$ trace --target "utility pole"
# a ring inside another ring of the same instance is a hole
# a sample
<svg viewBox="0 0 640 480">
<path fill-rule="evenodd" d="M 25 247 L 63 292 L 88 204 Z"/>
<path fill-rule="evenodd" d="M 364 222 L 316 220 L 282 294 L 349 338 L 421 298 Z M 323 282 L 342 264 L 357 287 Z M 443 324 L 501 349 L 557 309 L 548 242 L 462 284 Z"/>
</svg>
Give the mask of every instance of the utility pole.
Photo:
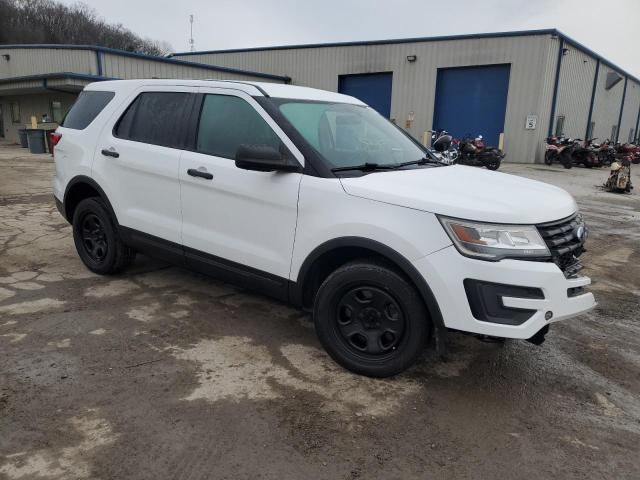
<svg viewBox="0 0 640 480">
<path fill-rule="evenodd" d="M 190 18 L 190 38 L 189 42 L 190 46 L 190 50 L 192 53 L 195 49 L 194 45 L 193 32 L 193 26 L 194 16 L 192 13 L 189 18 Z"/>
</svg>

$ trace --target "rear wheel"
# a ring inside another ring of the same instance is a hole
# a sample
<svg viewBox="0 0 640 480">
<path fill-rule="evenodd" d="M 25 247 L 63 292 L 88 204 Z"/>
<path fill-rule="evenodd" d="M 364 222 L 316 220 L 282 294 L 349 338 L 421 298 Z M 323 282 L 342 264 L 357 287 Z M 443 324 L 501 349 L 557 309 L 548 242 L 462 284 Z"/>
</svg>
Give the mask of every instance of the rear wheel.
<svg viewBox="0 0 640 480">
<path fill-rule="evenodd" d="M 120 272 L 130 265 L 135 257 L 135 252 L 123 243 L 118 234 L 114 220 L 104 203 L 99 197 L 91 197 L 81 201 L 76 208 L 73 215 L 73 236 L 76 249 L 85 266 L 94 273 L 103 274 L 111 274 Z"/>
<path fill-rule="evenodd" d="M 416 361 L 426 345 L 430 329 L 430 323 L 425 306 L 417 290 L 405 278 L 386 266 L 376 262 L 358 261 L 347 264 L 333 272 L 322 284 L 315 299 L 314 318 L 316 332 L 324 348 L 337 363 L 356 373 L 374 377 L 389 377 L 404 371 Z"/>
</svg>

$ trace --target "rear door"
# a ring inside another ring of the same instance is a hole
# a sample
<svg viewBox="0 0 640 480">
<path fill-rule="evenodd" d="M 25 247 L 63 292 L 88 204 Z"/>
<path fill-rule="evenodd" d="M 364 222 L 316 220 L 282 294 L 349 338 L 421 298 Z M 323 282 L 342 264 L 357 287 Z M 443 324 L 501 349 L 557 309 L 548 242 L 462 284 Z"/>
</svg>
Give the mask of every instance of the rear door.
<svg viewBox="0 0 640 480">
<path fill-rule="evenodd" d="M 186 122 L 185 115 L 190 109 L 194 96 L 186 88 L 174 87 L 148 87 L 138 89 L 125 104 L 126 108 L 118 111 L 102 133 L 94 161 L 93 176 L 98 182 L 108 188 L 107 193 L 121 225 L 135 231 L 130 233 L 136 235 L 140 232 L 180 245 L 181 218 L 180 205 L 180 187 L 178 173 L 181 150 L 184 146 Z"/>
<path fill-rule="evenodd" d="M 252 97 L 241 91 L 221 88 L 201 88 L 202 97 L 197 129 L 194 139 L 194 151 L 185 151 L 181 159 L 180 176 L 182 187 L 183 242 L 187 258 L 196 267 L 208 264 L 217 275 L 242 281 L 242 277 L 260 283 L 259 287 L 275 290 L 285 288 L 282 279 L 288 279 L 297 218 L 298 190 L 302 175 L 297 173 L 247 171 L 236 167 L 234 158 L 240 144 L 267 145 L 280 149 L 288 149 L 303 166 L 304 162 L 302 155 L 276 124 Z M 209 178 L 192 175 L 194 170 L 205 172 Z"/>
</svg>

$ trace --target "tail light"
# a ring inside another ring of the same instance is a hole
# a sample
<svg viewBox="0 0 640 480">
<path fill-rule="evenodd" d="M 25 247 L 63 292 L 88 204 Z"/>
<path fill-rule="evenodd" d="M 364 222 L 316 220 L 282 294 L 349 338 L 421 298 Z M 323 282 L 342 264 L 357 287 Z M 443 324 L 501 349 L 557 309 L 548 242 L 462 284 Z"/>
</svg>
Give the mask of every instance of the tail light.
<svg viewBox="0 0 640 480">
<path fill-rule="evenodd" d="M 62 137 L 62 135 L 58 133 L 54 132 L 50 133 L 51 155 L 52 154 L 53 156 L 55 146 L 58 144 Z"/>
</svg>

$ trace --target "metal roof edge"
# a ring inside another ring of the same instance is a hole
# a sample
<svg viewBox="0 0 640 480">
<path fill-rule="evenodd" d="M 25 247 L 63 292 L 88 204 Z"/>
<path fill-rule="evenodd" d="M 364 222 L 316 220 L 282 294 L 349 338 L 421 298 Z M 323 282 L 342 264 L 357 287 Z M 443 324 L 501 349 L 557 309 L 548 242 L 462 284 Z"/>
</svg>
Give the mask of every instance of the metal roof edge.
<svg viewBox="0 0 640 480">
<path fill-rule="evenodd" d="M 215 50 L 188 52 L 176 52 L 169 55 L 171 57 L 179 55 L 184 56 L 204 54 L 233 53 L 273 50 L 301 49 L 346 46 L 360 46 L 409 43 L 437 41 L 444 41 L 486 38 L 514 37 L 523 36 L 532 36 L 558 33 L 557 29 L 539 29 L 531 30 L 503 32 L 450 35 L 444 36 L 422 37 L 402 38 L 362 41 L 336 42 L 309 44 L 287 45 L 282 45 L 267 47 L 257 47 L 219 50 Z"/>
<path fill-rule="evenodd" d="M 55 72 L 57 73 L 39 74 L 18 77 L 0 78 L 0 84 L 4 84 L 25 81 L 32 81 L 53 79 L 66 78 L 81 80 L 98 81 L 117 80 L 117 78 L 93 75 L 89 74 L 80 74 L 73 72 Z"/>
</svg>

